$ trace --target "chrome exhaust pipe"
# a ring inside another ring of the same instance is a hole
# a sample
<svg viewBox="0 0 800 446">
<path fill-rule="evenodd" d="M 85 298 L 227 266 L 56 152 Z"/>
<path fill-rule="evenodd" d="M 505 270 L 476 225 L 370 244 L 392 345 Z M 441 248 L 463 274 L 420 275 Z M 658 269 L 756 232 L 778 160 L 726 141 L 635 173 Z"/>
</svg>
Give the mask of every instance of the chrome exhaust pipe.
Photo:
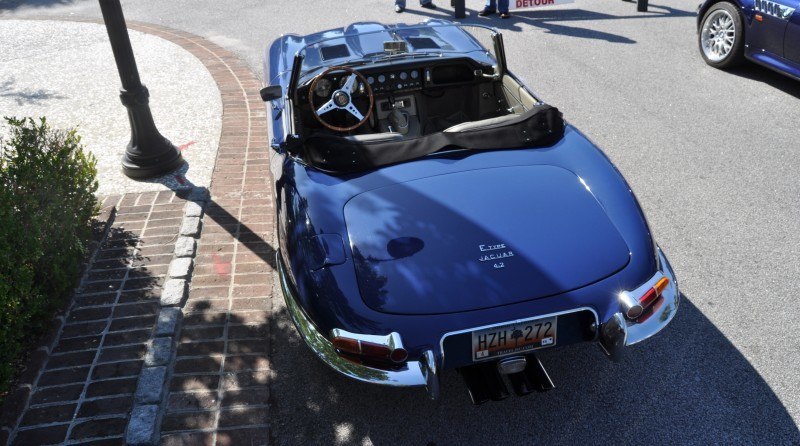
<svg viewBox="0 0 800 446">
<path fill-rule="evenodd" d="M 622 358 L 627 336 L 627 324 L 624 319 L 622 313 L 615 313 L 610 320 L 601 326 L 600 331 L 600 345 L 602 349 L 611 360 L 615 362 L 620 362 Z"/>
<path fill-rule="evenodd" d="M 521 396 L 528 395 L 534 391 L 543 392 L 554 389 L 555 385 L 544 367 L 538 357 L 533 354 L 529 354 L 525 359 L 528 366 L 517 373 L 509 374 L 508 378 L 516 395 Z"/>
<path fill-rule="evenodd" d="M 478 405 L 482 404 L 490 400 L 497 401 L 503 400 L 510 395 L 506 386 L 494 362 L 487 363 L 459 368 L 458 370 L 462 377 L 466 385 L 473 404 Z"/>
</svg>

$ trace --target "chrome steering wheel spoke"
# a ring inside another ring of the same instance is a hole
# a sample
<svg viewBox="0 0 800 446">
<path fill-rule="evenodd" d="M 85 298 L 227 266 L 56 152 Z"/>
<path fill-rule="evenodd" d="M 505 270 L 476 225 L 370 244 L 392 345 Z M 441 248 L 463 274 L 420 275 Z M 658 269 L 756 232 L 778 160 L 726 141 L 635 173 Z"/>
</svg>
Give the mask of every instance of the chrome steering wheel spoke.
<svg viewBox="0 0 800 446">
<path fill-rule="evenodd" d="M 331 99 L 324 104 L 316 110 L 317 115 L 322 115 L 334 109 L 340 108 L 335 104 L 333 99 Z"/>
<path fill-rule="evenodd" d="M 352 93 L 354 84 L 355 84 L 357 78 L 357 74 L 351 74 L 350 76 L 345 83 L 341 88 L 340 91 L 343 91 L 349 95 Z"/>
<path fill-rule="evenodd" d="M 342 107 L 346 110 L 353 116 L 360 121 L 364 119 L 364 118 L 362 114 L 355 106 L 351 100 L 345 107 Z"/>
</svg>

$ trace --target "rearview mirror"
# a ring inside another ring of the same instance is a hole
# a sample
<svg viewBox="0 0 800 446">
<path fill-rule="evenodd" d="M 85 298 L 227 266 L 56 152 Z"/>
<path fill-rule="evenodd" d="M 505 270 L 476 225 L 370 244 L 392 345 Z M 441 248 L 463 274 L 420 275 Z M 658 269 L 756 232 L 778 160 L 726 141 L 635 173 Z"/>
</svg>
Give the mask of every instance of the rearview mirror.
<svg viewBox="0 0 800 446">
<path fill-rule="evenodd" d="M 260 93 L 262 100 L 266 102 L 282 98 L 282 88 L 278 85 L 273 86 L 269 86 L 261 89 Z"/>
</svg>

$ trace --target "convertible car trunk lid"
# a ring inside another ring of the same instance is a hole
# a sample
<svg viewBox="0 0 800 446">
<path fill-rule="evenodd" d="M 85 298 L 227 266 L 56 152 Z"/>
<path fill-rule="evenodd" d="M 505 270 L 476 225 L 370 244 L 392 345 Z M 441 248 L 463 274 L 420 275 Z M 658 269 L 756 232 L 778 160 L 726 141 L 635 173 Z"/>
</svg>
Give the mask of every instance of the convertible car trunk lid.
<svg viewBox="0 0 800 446">
<path fill-rule="evenodd" d="M 366 304 L 377 311 L 400 314 L 430 314 L 466 311 L 508 304 L 555 295 L 592 284 L 622 269 L 629 262 L 629 249 L 593 195 L 575 174 L 557 166 L 517 166 L 468 171 L 419 179 L 380 188 L 357 195 L 345 205 L 344 211 L 360 292 Z"/>
</svg>

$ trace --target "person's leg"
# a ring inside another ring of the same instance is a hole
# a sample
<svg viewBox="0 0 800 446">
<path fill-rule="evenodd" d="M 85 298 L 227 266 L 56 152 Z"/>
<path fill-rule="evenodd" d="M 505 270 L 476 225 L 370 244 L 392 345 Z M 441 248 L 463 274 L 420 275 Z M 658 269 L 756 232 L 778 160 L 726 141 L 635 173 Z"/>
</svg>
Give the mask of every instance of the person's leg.
<svg viewBox="0 0 800 446">
<path fill-rule="evenodd" d="M 406 6 L 406 0 L 395 0 L 395 11 L 399 13 L 400 13 L 401 11 L 402 13 Z"/>
<path fill-rule="evenodd" d="M 486 0 L 486 3 L 484 9 L 478 13 L 481 16 L 486 16 L 495 13 L 497 9 L 497 5 L 496 0 Z"/>
<path fill-rule="evenodd" d="M 509 11 L 509 0 L 498 0 L 498 9 L 500 13 L 500 17 L 504 19 L 510 18 L 511 15 Z"/>
<path fill-rule="evenodd" d="M 437 7 L 433 4 L 432 0 L 420 0 L 420 5 L 424 8 L 430 9 L 434 9 Z"/>
</svg>

